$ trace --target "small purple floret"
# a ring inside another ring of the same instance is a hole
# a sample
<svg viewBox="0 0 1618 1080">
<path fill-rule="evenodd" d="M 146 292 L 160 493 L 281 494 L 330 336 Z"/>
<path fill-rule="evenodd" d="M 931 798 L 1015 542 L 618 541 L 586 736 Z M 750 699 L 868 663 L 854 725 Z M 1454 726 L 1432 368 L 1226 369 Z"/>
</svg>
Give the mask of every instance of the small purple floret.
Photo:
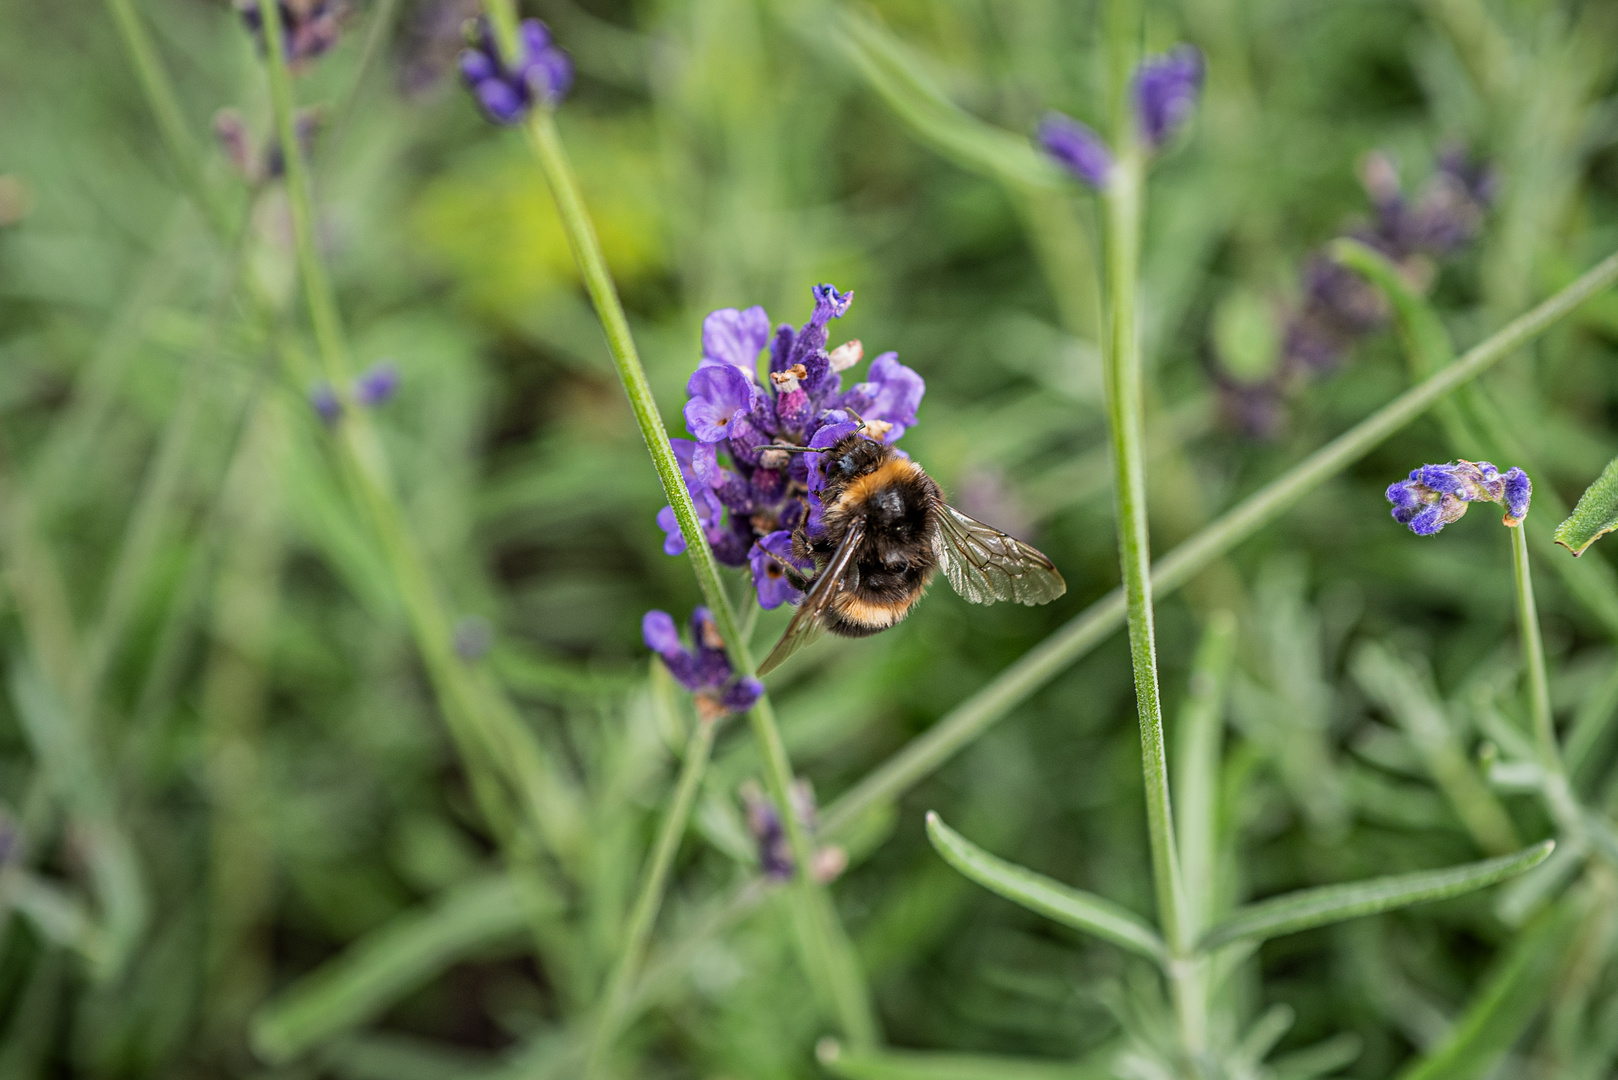
<svg viewBox="0 0 1618 1080">
<path fill-rule="evenodd" d="M 1113 165 L 1112 154 L 1100 136 L 1086 125 L 1059 112 L 1051 111 L 1044 116 L 1038 128 L 1037 139 L 1045 151 L 1061 166 L 1090 187 L 1100 189 L 1105 186 Z"/>
<path fill-rule="evenodd" d="M 1141 63 L 1135 75 L 1134 92 L 1137 119 L 1142 137 L 1150 150 L 1162 146 L 1188 119 L 1195 106 L 1202 87 L 1204 67 L 1200 52 L 1192 46 L 1182 45 L 1166 55 L 1148 58 Z"/>
<path fill-rule="evenodd" d="M 357 404 L 367 407 L 376 407 L 386 403 L 396 394 L 401 381 L 399 370 L 391 360 L 382 360 L 373 365 L 355 379 L 353 390 L 353 397 Z"/>
</svg>

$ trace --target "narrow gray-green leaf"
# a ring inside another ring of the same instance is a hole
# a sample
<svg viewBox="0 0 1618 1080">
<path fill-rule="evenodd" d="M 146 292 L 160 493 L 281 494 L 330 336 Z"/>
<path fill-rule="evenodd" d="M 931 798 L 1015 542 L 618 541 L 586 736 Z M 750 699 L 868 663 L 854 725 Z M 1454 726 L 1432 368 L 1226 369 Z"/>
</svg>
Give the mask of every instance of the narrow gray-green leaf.
<svg viewBox="0 0 1618 1080">
<path fill-rule="evenodd" d="M 1265 939 L 1414 904 L 1454 897 L 1521 874 L 1542 862 L 1554 849 L 1555 841 L 1547 840 L 1512 855 L 1431 871 L 1424 871 L 1298 891 L 1241 908 L 1209 931 L 1198 945 L 1205 950 L 1246 939 Z"/>
<path fill-rule="evenodd" d="M 502 873 L 470 881 L 423 909 L 409 911 L 350 946 L 347 950 L 297 982 L 258 1012 L 252 1026 L 253 1044 L 258 1054 L 271 1063 L 284 1062 L 331 1038 L 369 1020 L 467 954 L 519 935 L 527 924 L 528 911 L 516 888 Z"/>
<path fill-rule="evenodd" d="M 894 1051 L 849 1051 L 832 1039 L 824 1039 L 817 1047 L 817 1056 L 822 1066 L 832 1075 L 853 1080 L 1100 1080 L 1110 1073 L 1075 1063 L 988 1055 Z"/>
<path fill-rule="evenodd" d="M 946 826 L 936 813 L 928 812 L 926 823 L 928 835 L 936 850 L 956 870 L 990 890 L 1026 908 L 1073 927 L 1101 937 L 1160 962 L 1166 957 L 1166 946 L 1156 931 L 1136 914 L 1104 898 L 1063 884 L 989 854 Z"/>
<path fill-rule="evenodd" d="M 1608 464 L 1595 482 L 1590 485 L 1580 497 L 1572 513 L 1558 526 L 1554 535 L 1555 541 L 1570 550 L 1574 556 L 1582 555 L 1594 541 L 1618 527 L 1618 457 Z"/>
</svg>

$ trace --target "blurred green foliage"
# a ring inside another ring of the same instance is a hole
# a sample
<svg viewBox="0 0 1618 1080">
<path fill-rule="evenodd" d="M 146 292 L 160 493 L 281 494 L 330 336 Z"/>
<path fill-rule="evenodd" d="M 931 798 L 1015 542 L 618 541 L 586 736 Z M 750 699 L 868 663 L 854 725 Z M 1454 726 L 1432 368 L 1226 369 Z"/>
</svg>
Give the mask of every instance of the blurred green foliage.
<svg viewBox="0 0 1618 1080">
<path fill-rule="evenodd" d="M 357 364 L 393 358 L 403 389 L 376 416 L 405 513 L 456 616 L 487 619 L 495 644 L 477 670 L 505 687 L 579 817 L 577 848 L 512 866 L 441 721 L 384 555 L 345 490 L 329 437 L 286 359 L 312 356 L 279 185 L 237 177 L 211 140 L 204 172 L 239 234 L 222 244 L 187 201 L 107 8 L 90 0 L 0 3 L 0 786 L 7 851 L 0 873 L 0 1077 L 249 1075 L 416 1078 L 573 1076 L 692 716 L 638 641 L 641 613 L 699 602 L 686 562 L 661 554 L 660 494 L 542 182 L 519 136 L 484 124 L 452 79 L 464 2 L 356 3 L 341 44 L 298 76 L 299 103 L 326 108 L 314 155 L 320 226 Z M 1025 141 L 1046 107 L 1098 122 L 1107 114 L 1095 7 L 1052 0 L 894 0 L 836 5 L 775 0 L 533 0 L 579 65 L 579 87 L 558 116 L 666 417 L 675 419 L 708 309 L 764 303 L 778 321 L 802 321 L 819 280 L 858 293 L 837 333 L 899 354 L 929 382 L 921 423 L 904 442 L 968 511 L 1037 538 L 1071 583 L 1054 608 L 970 608 L 941 587 L 892 633 L 819 646 L 771 683 L 795 764 L 827 803 L 1117 581 L 1096 331 L 1093 209 Z M 1618 299 L 1600 298 L 1159 604 L 1161 663 L 1170 710 L 1184 698 L 1203 624 L 1228 609 L 1239 628 L 1212 827 L 1220 908 L 1299 888 L 1470 862 L 1552 834 L 1552 821 L 1506 767 L 1526 759 L 1507 539 L 1482 510 L 1425 541 L 1389 522 L 1381 490 L 1420 462 L 1486 455 L 1533 471 L 1539 590 L 1558 718 L 1575 733 L 1579 797 L 1612 811 L 1617 594 L 1605 544 L 1573 563 L 1548 532 L 1618 449 Z M 1368 211 L 1355 163 L 1386 149 L 1415 187 L 1450 138 L 1488 155 L 1502 186 L 1478 242 L 1436 270 L 1427 293 L 1455 344 L 1470 346 L 1618 245 L 1618 7 L 1539 0 L 1428 0 L 1412 5 L 1188 0 L 1148 6 L 1148 47 L 1195 42 L 1210 76 L 1196 125 L 1151 178 L 1144 271 L 1153 541 L 1160 552 L 1396 394 L 1433 359 L 1385 332 L 1291 396 L 1281 435 L 1257 442 L 1227 423 L 1209 366 L 1262 377 L 1308 256 Z M 741 724 L 722 730 L 615 1068 L 628 1077 L 1160 1076 L 1167 1008 L 1145 962 L 991 896 L 944 865 L 923 835 L 929 809 L 984 849 L 1146 915 L 1152 908 L 1128 657 L 1115 639 L 1063 673 L 936 774 L 848 835 L 852 867 L 833 887 L 896 1055 L 813 1050 L 828 1030 L 796 962 L 784 905 L 759 882 L 737 792 L 760 766 Z M 1233 1076 L 1611 1076 L 1618 1048 L 1618 876 L 1593 840 L 1497 890 L 1272 940 L 1232 960 L 1216 1011 Z M 218 108 L 239 108 L 257 141 L 271 130 L 263 68 L 239 19 L 223 1 L 139 0 L 198 144 Z M 275 307 L 267 328 L 243 295 L 250 273 Z M 759 617 L 755 645 L 780 632 L 781 611 Z"/>
</svg>

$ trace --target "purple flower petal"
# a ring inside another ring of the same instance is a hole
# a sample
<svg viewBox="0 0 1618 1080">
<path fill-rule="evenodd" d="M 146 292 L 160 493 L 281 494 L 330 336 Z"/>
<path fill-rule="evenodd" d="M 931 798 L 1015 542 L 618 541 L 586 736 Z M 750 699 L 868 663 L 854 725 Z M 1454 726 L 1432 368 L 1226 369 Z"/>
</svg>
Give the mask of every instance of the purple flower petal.
<svg viewBox="0 0 1618 1080">
<path fill-rule="evenodd" d="M 866 410 L 860 412 L 862 419 L 883 421 L 893 425 L 883 438 L 885 442 L 892 444 L 910 427 L 917 423 L 917 412 L 925 390 L 925 382 L 919 374 L 899 362 L 895 352 L 887 352 L 878 356 L 871 364 L 868 382 L 876 385 Z"/>
<path fill-rule="evenodd" d="M 665 553 L 672 556 L 682 554 L 686 549 L 687 545 L 672 506 L 665 506 L 657 514 L 657 524 L 666 534 L 663 549 Z"/>
<path fill-rule="evenodd" d="M 672 616 L 666 612 L 654 609 L 647 612 L 643 617 L 643 640 L 648 649 L 660 655 L 682 651 L 677 629 Z"/>
<path fill-rule="evenodd" d="M 721 702 L 725 708 L 734 713 L 743 712 L 751 708 L 764 693 L 764 685 L 757 678 L 745 677 L 735 681 L 727 687 L 721 697 Z"/>
<path fill-rule="evenodd" d="M 759 390 L 738 369 L 729 365 L 717 365 L 698 368 L 688 383 L 687 390 L 691 396 L 684 409 L 688 430 L 702 443 L 716 443 L 727 438 L 733 421 L 738 413 L 751 408 L 753 396 Z"/>
<path fill-rule="evenodd" d="M 758 355 L 771 340 L 771 326 L 765 309 L 759 305 L 745 309 L 726 308 L 711 312 L 704 321 L 702 335 L 703 356 L 701 365 L 728 364 L 737 368 L 751 379 L 756 380 Z"/>
<path fill-rule="evenodd" d="M 803 573 L 813 572 L 813 562 L 800 560 L 793 554 L 791 533 L 785 530 L 778 530 L 758 539 L 749 555 L 759 605 L 766 610 L 772 610 L 784 603 L 799 603 L 803 595 L 786 577 L 785 569 L 789 566 Z"/>
<path fill-rule="evenodd" d="M 1037 139 L 1047 154 L 1066 170 L 1092 188 L 1099 189 L 1105 187 L 1113 165 L 1112 154 L 1100 136 L 1086 125 L 1059 112 L 1051 111 L 1044 116 L 1038 128 Z"/>
<path fill-rule="evenodd" d="M 487 115 L 496 122 L 504 124 L 515 124 L 525 111 L 526 103 L 521 95 L 502 79 L 484 79 L 475 85 L 474 93 Z"/>
</svg>

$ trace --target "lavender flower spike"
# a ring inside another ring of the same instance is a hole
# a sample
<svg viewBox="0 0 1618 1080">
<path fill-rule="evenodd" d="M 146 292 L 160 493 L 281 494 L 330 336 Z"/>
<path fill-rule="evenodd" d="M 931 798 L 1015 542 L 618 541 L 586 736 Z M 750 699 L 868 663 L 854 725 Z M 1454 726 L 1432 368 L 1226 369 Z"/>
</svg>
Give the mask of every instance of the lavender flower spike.
<svg viewBox="0 0 1618 1080">
<path fill-rule="evenodd" d="M 699 716 L 705 721 L 715 721 L 730 713 L 746 711 L 763 694 L 763 686 L 757 679 L 736 677 L 723 650 L 723 643 L 711 614 L 706 608 L 698 607 L 693 613 L 691 624 L 693 645 L 689 648 L 682 644 L 672 617 L 666 612 L 651 610 L 643 617 L 642 632 L 646 646 L 658 654 L 674 678 L 693 693 Z"/>
<path fill-rule="evenodd" d="M 1086 125 L 1059 112 L 1052 111 L 1046 113 L 1038 128 L 1037 138 L 1044 151 L 1070 173 L 1089 186 L 1098 190 L 1105 187 L 1113 165 L 1113 156 L 1102 138 Z"/>
<path fill-rule="evenodd" d="M 1515 466 L 1502 474 L 1492 463 L 1461 460 L 1454 463 L 1421 466 L 1410 473 L 1409 478 L 1390 485 L 1385 494 L 1392 505 L 1392 517 L 1418 535 L 1434 535 L 1447 525 L 1462 517 L 1471 503 L 1487 501 L 1503 505 L 1507 512 L 1503 520 L 1507 526 L 1517 526 L 1528 511 L 1532 486 L 1527 474 Z"/>
<path fill-rule="evenodd" d="M 486 17 L 471 22 L 470 46 L 460 54 L 459 63 L 462 78 L 487 117 L 496 123 L 508 125 L 519 123 L 536 101 L 552 107 L 564 98 L 572 83 L 572 64 L 566 53 L 555 46 L 548 28 L 536 19 L 523 20 L 518 33 L 519 58 L 511 65 L 505 63 Z"/>
<path fill-rule="evenodd" d="M 1164 144 L 1188 119 L 1200 94 L 1204 73 L 1204 66 L 1200 52 L 1192 46 L 1182 45 L 1165 56 L 1145 58 L 1137 70 L 1134 82 L 1135 105 L 1141 134 L 1148 148 L 1155 150 Z"/>
</svg>

